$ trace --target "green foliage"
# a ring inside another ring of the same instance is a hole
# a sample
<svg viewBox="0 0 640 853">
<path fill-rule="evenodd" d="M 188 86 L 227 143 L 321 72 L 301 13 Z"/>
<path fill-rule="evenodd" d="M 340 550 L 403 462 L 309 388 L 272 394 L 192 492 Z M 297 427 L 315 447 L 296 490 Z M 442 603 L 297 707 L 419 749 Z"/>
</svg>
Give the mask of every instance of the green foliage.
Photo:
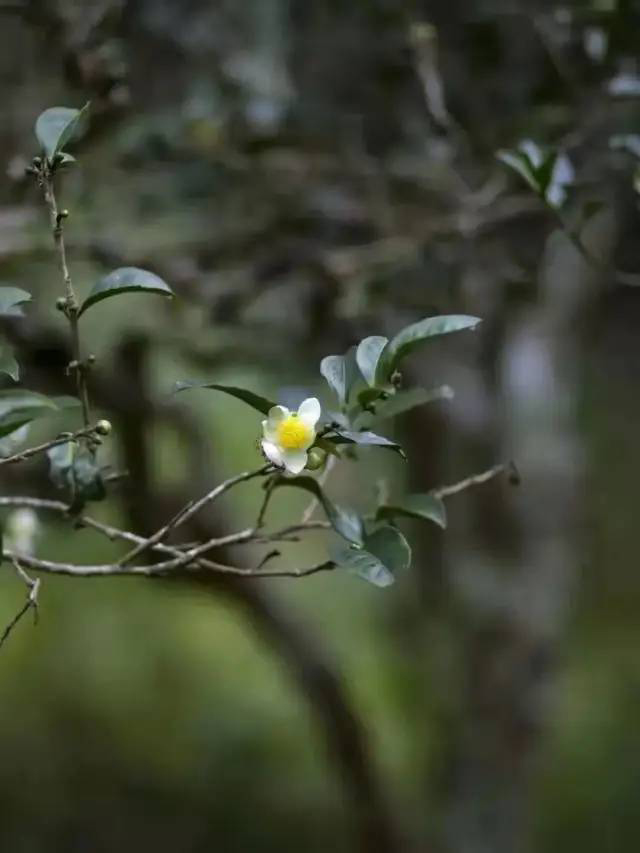
<svg viewBox="0 0 640 853">
<path fill-rule="evenodd" d="M 80 307 L 79 315 L 83 314 L 90 307 L 108 298 L 126 293 L 138 293 L 157 294 L 167 297 L 172 297 L 173 293 L 169 285 L 158 276 L 149 271 L 133 267 L 123 267 L 115 270 L 98 281 L 93 287 L 89 294 Z"/>
<path fill-rule="evenodd" d="M 90 105 L 87 103 L 81 110 L 64 107 L 55 107 L 47 109 L 38 117 L 35 127 L 35 133 L 43 151 L 49 161 L 53 161 L 56 155 L 61 152 L 65 145 L 79 135 L 84 129 L 84 125 Z M 72 160 L 71 155 L 66 154 L 62 157 L 68 162 Z"/>
<path fill-rule="evenodd" d="M 341 405 L 346 406 L 352 389 L 360 377 L 356 360 L 356 352 L 354 347 L 351 347 L 344 356 L 336 355 L 329 355 L 322 359 L 320 366 L 320 372 L 336 395 Z"/>
<path fill-rule="evenodd" d="M 442 315 L 423 319 L 406 327 L 395 335 L 381 354 L 376 368 L 377 383 L 386 382 L 402 360 L 424 342 L 434 337 L 468 329 L 474 330 L 481 321 L 478 317 L 464 315 Z"/>
<path fill-rule="evenodd" d="M 13 355 L 12 351 L 8 345 L 0 346 L 0 374 L 4 374 L 8 376 L 16 382 L 19 380 L 19 366 Z"/>
<path fill-rule="evenodd" d="M 69 511 L 73 514 L 80 513 L 88 501 L 99 501 L 105 499 L 106 493 L 101 471 L 97 461 L 95 452 L 87 446 L 76 441 L 70 441 L 50 448 L 47 452 L 50 465 L 50 476 L 53 483 L 60 489 L 66 489 L 69 495 L 70 503 Z"/>
<path fill-rule="evenodd" d="M 0 316 L 23 316 L 23 312 L 20 306 L 25 303 L 31 300 L 31 294 L 19 288 L 11 286 L 0 286 Z"/>
<path fill-rule="evenodd" d="M 250 406 L 263 414 L 267 415 L 270 409 L 274 407 L 276 403 L 251 391 L 239 387 L 220 384 L 197 380 L 186 380 L 177 382 L 174 389 L 174 393 L 192 389 L 208 389 L 220 391 L 236 398 L 246 403 Z"/>
<path fill-rule="evenodd" d="M 368 386 L 376 387 L 377 369 L 381 356 L 388 343 L 388 338 L 381 336 L 371 336 L 362 340 L 357 347 L 356 356 L 358 366 L 363 377 Z"/>
<path fill-rule="evenodd" d="M 352 510 L 340 507 L 332 502 L 327 496 L 318 481 L 309 476 L 298 476 L 294 477 L 278 477 L 274 483 L 274 487 L 291 487 L 305 490 L 318 500 L 334 530 L 341 536 L 349 542 L 359 544 L 363 543 L 363 523 L 361 517 Z"/>
<path fill-rule="evenodd" d="M 562 206 L 566 196 L 565 186 L 572 182 L 573 170 L 568 159 L 564 154 L 552 149 L 544 149 L 530 140 L 526 140 L 513 150 L 503 149 L 497 152 L 495 157 L 512 171 L 524 179 L 528 186 L 548 204 L 553 207 L 558 208 Z"/>
<path fill-rule="evenodd" d="M 361 547 L 353 546 L 337 548 L 332 551 L 332 558 L 339 567 L 344 568 L 378 587 L 386 587 L 394 582 L 396 573 L 409 568 L 411 560 L 411 549 L 404 536 L 395 528 L 388 525 L 384 525 L 375 529 L 364 537 Z"/>
<path fill-rule="evenodd" d="M 0 391 L 0 438 L 8 435 L 31 421 L 59 411 L 60 408 L 54 399 L 41 394 L 21 389 L 6 389 Z"/>
<path fill-rule="evenodd" d="M 348 444 L 354 444 L 360 446 L 374 446 L 392 450 L 398 453 L 401 457 L 406 459 L 406 455 L 401 446 L 397 442 L 369 431 L 349 431 L 336 429 L 333 434 L 327 436 L 327 441 L 335 445 Z"/>
<path fill-rule="evenodd" d="M 445 530 L 447 524 L 446 509 L 442 499 L 432 494 L 412 494 L 390 504 L 384 504 L 379 507 L 376 515 L 377 519 L 394 519 L 399 516 L 431 521 Z"/>
</svg>

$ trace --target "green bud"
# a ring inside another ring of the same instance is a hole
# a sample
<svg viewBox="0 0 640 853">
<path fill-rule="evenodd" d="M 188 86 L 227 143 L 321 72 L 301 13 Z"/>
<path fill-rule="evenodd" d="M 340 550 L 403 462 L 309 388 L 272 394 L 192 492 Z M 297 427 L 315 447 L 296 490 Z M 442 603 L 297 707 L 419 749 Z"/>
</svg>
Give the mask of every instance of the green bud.
<svg viewBox="0 0 640 853">
<path fill-rule="evenodd" d="M 65 310 L 67 306 L 67 301 L 65 297 L 58 297 L 56 300 L 55 305 L 56 309 L 60 311 L 65 311 Z"/>
<path fill-rule="evenodd" d="M 106 436 L 111 432 L 112 428 L 111 422 L 105 419 L 102 419 L 96 424 L 95 431 L 100 435 Z"/>
<path fill-rule="evenodd" d="M 322 448 L 316 447 L 312 447 L 308 454 L 308 460 L 306 466 L 308 470 L 318 470 L 325 466 L 327 454 Z"/>
</svg>

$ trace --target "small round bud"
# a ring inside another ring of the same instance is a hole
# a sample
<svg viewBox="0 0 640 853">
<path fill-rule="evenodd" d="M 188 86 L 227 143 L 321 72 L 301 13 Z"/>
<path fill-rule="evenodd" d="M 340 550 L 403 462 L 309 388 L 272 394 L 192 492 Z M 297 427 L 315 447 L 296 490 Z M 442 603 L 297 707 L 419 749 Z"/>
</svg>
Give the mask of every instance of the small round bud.
<svg viewBox="0 0 640 853">
<path fill-rule="evenodd" d="M 58 217 L 61 219 L 67 218 L 69 216 L 69 212 L 68 209 L 63 209 L 58 213 Z"/>
<path fill-rule="evenodd" d="M 65 297 L 58 297 L 56 300 L 55 305 L 56 309 L 60 311 L 64 311 L 66 309 L 67 305 L 67 301 Z"/>
<path fill-rule="evenodd" d="M 32 161 L 34 166 L 39 167 L 42 165 L 42 158 L 39 156 L 35 156 Z"/>
<path fill-rule="evenodd" d="M 309 470 L 320 470 L 325 464 L 327 456 L 326 451 L 318 447 L 312 447 L 309 452 L 306 467 Z"/>
<path fill-rule="evenodd" d="M 105 419 L 102 419 L 96 424 L 95 431 L 100 435 L 106 436 L 111 432 L 112 428 L 111 422 Z"/>
</svg>

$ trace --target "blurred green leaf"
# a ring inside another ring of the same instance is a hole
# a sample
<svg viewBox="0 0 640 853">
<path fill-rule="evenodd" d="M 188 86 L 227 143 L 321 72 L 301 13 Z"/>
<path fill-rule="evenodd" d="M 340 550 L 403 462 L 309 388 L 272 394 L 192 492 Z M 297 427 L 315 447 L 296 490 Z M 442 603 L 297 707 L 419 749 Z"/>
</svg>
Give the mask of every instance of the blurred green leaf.
<svg viewBox="0 0 640 853">
<path fill-rule="evenodd" d="M 173 296 L 172 290 L 160 277 L 149 271 L 133 267 L 124 267 L 115 270 L 98 281 L 80 307 L 79 315 L 85 312 L 88 308 L 105 299 L 125 293 L 142 293 L 157 294 L 169 297 Z"/>
<path fill-rule="evenodd" d="M 424 342 L 430 338 L 467 329 L 474 329 L 482 321 L 478 318 L 466 315 L 443 315 L 423 319 L 401 330 L 390 342 L 384 352 L 378 366 L 379 375 L 377 381 L 386 381 L 395 369 L 400 361 Z"/>
<path fill-rule="evenodd" d="M 58 409 L 55 402 L 50 398 L 37 393 L 20 389 L 9 389 L 0 391 L 0 437 L 10 434 L 25 424 L 40 417 L 50 414 Z"/>
<path fill-rule="evenodd" d="M 411 550 L 404 536 L 394 527 L 383 525 L 365 537 L 362 548 L 344 547 L 332 550 L 331 556 L 338 566 L 342 567 L 375 585 L 381 587 L 389 586 L 394 582 L 396 573 L 409 567 L 411 559 Z"/>
<path fill-rule="evenodd" d="M 237 387 L 197 380 L 186 380 L 177 382 L 174 389 L 174 393 L 192 389 L 208 389 L 220 391 L 236 398 L 246 403 L 263 414 L 267 415 L 270 409 L 277 405 L 272 401 L 245 389 Z"/>
<path fill-rule="evenodd" d="M 106 492 L 101 470 L 94 452 L 85 446 L 76 441 L 69 441 L 51 448 L 47 452 L 50 464 L 50 477 L 56 487 L 68 489 L 70 501 L 69 511 L 73 513 L 79 513 L 88 501 L 100 501 L 105 498 Z"/>
<path fill-rule="evenodd" d="M 363 536 L 363 523 L 361 517 L 353 510 L 340 507 L 332 502 L 326 495 L 319 483 L 311 476 L 298 476 L 296 477 L 278 477 L 275 482 L 275 487 L 291 487 L 303 489 L 315 497 L 322 506 L 329 521 L 336 532 L 349 542 L 361 544 Z"/>
<path fill-rule="evenodd" d="M 19 380 L 20 371 L 19 366 L 13 355 L 11 348 L 5 344 L 0 346 L 0 373 L 7 375 L 16 382 Z"/>
<path fill-rule="evenodd" d="M 0 316 L 23 316 L 23 312 L 19 306 L 31 300 L 31 294 L 19 288 L 11 286 L 0 286 Z"/>
<path fill-rule="evenodd" d="M 376 515 L 377 519 L 392 519 L 399 515 L 418 519 L 432 521 L 445 530 L 447 524 L 446 509 L 442 499 L 432 494 L 411 494 L 392 504 L 386 504 L 379 507 Z"/>
<path fill-rule="evenodd" d="M 362 375 L 369 386 L 376 386 L 377 367 L 384 349 L 388 343 L 388 338 L 381 336 L 371 336 L 362 340 L 358 346 L 356 352 L 356 358 L 357 364 Z"/>
<path fill-rule="evenodd" d="M 344 356 L 336 355 L 329 355 L 322 359 L 320 366 L 320 372 L 336 395 L 342 406 L 346 405 L 352 388 L 360 378 L 360 374 L 356 360 L 356 347 L 351 347 Z"/>
<path fill-rule="evenodd" d="M 84 121 L 88 115 L 89 105 L 88 102 L 81 110 L 64 107 L 53 107 L 46 110 L 38 117 L 35 127 L 35 134 L 45 154 L 49 160 L 53 160 L 54 156 L 69 142 L 83 130 Z"/>
</svg>

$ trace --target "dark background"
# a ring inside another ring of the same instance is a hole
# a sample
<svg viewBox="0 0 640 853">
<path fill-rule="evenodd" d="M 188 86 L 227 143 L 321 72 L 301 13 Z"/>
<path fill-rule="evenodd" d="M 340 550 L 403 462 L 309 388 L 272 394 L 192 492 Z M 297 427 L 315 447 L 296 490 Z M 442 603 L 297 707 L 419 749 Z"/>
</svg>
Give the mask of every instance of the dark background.
<svg viewBox="0 0 640 853">
<path fill-rule="evenodd" d="M 433 851 L 437 853 L 609 853 L 635 850 L 640 834 L 640 777 L 637 524 L 640 293 L 615 271 L 640 272 L 634 155 L 617 143 L 640 149 L 639 3 L 620 0 L 564 3 L 377 0 L 125 0 L 0 2 L 0 14 L 0 278 L 35 293 L 27 318 L 6 325 L 30 389 L 71 394 L 63 369 L 69 358 L 67 328 L 53 305 L 61 289 L 40 197 L 22 171 L 37 149 L 31 126 L 44 107 L 92 102 L 92 122 L 59 193 L 71 213 L 67 229 L 72 270 L 81 294 L 102 273 L 123 264 L 151 268 L 172 284 L 178 300 L 113 300 L 85 320 L 85 343 L 98 358 L 90 389 L 98 412 L 114 423 L 112 462 L 130 474 L 94 512 L 140 532 L 155 530 L 185 498 L 258 461 L 259 419 L 241 404 L 201 392 L 175 399 L 169 393 L 175 379 L 199 376 L 246 385 L 285 400 L 319 392 L 318 361 L 369 334 L 388 334 L 429 313 L 471 313 L 485 320 L 478 333 L 442 339 L 410 358 L 407 379 L 416 384 L 450 384 L 457 396 L 405 416 L 393 427 L 408 449 L 410 465 L 371 455 L 361 466 L 342 465 L 328 487 L 333 495 L 358 504 L 384 475 L 395 489 L 424 490 L 514 458 L 523 477 L 517 490 L 499 480 L 450 500 L 448 530 L 407 528 L 416 553 L 411 571 L 386 591 L 336 573 L 301 580 L 217 582 L 205 588 L 130 580 L 43 580 L 41 624 L 21 623 L 0 656 L 0 849 L 4 853 L 149 851 Z M 564 214 L 603 264 L 587 265 L 540 202 L 494 156 L 526 137 L 561 148 L 576 171 Z M 95 562 L 121 552 L 115 545 L 45 516 L 39 555 Z M 194 537 L 250 522 L 259 494 L 249 485 L 199 522 Z M 2 474 L 2 493 L 56 496 L 40 458 Z M 25 592 L 5 571 L 0 606 L 3 625 L 15 614 Z M 323 554 L 320 539 L 284 555 L 291 565 L 305 564 Z M 287 496 L 272 511 L 284 523 L 298 516 L 305 500 Z"/>
</svg>

